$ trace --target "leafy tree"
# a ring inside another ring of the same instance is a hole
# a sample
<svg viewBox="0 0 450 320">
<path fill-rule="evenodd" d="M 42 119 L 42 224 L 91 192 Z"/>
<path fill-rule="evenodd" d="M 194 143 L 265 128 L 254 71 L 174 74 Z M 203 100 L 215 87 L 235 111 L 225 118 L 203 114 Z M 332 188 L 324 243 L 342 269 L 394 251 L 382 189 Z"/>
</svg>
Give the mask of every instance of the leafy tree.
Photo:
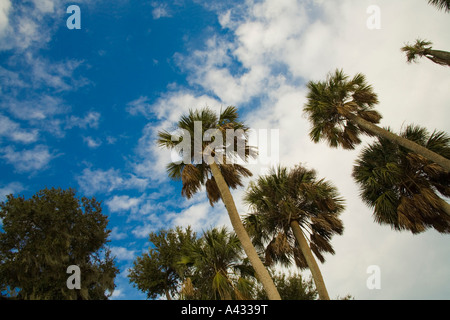
<svg viewBox="0 0 450 320">
<path fill-rule="evenodd" d="M 406 55 L 408 63 L 417 62 L 417 58 L 425 57 L 437 64 L 446 66 L 450 66 L 450 52 L 440 50 L 436 50 L 432 49 L 432 42 L 427 41 L 425 40 L 417 39 L 415 43 L 412 45 L 408 43 L 403 47 L 401 49 Z"/>
<path fill-rule="evenodd" d="M 0 216 L 3 224 L 0 234 L 0 286 L 2 295 L 20 299 L 107 299 L 112 293 L 115 287 L 114 280 L 118 271 L 106 245 L 108 236 L 110 231 L 105 229 L 109 220 L 102 214 L 101 204 L 94 199 L 84 197 L 80 199 L 76 198 L 76 192 L 72 189 L 65 190 L 52 188 L 39 191 L 29 199 L 18 196 L 8 195 L 6 202 L 0 203 Z M 81 272 L 81 289 L 68 290 L 67 285 L 67 280 L 70 275 L 65 272 L 70 265 L 75 265 L 79 267 Z"/>
<path fill-rule="evenodd" d="M 428 0 L 428 3 L 435 6 L 440 10 L 444 10 L 446 12 L 450 12 L 450 0 Z"/>
<path fill-rule="evenodd" d="M 148 299 L 154 299 L 161 295 L 165 295 L 167 300 L 171 300 L 179 295 L 181 286 L 186 279 L 186 269 L 180 262 L 184 256 L 188 255 L 188 250 L 197 240 L 197 235 L 188 226 L 184 232 L 179 226 L 175 229 L 163 230 L 157 233 L 150 233 L 149 238 L 152 245 L 148 252 L 139 257 L 135 260 L 128 276 L 133 285 L 143 292 L 147 293 Z"/>
<path fill-rule="evenodd" d="M 445 171 L 441 167 L 419 155 L 397 145 L 388 140 L 380 138 L 376 142 L 363 149 L 353 169 L 353 176 L 361 189 L 361 197 L 374 211 L 375 221 L 381 224 L 387 224 L 398 230 L 408 230 L 414 233 L 424 232 L 427 228 L 433 228 L 439 232 L 444 233 L 450 233 L 450 205 L 438 195 L 450 197 L 450 173 Z M 446 157 L 450 157 L 450 137 L 443 132 L 434 132 L 430 135 L 425 128 L 410 125 L 400 135 Z"/>
<path fill-rule="evenodd" d="M 257 247 L 265 249 L 266 263 L 279 262 L 288 266 L 294 261 L 299 268 L 310 268 L 320 299 L 328 300 L 329 296 L 321 273 L 313 254 L 322 262 L 326 261 L 322 253 L 326 252 L 335 254 L 330 242 L 333 234 L 343 234 L 343 225 L 339 217 L 344 208 L 343 201 L 338 195 L 337 189 L 330 183 L 322 179 L 318 181 L 315 170 L 309 170 L 301 166 L 297 166 L 290 170 L 281 166 L 277 170 L 273 169 L 268 175 L 259 177 L 256 182 L 252 182 L 244 197 L 244 202 L 250 206 L 252 213 L 246 217 L 246 226 Z"/>
<path fill-rule="evenodd" d="M 428 159 L 439 165 L 448 172 L 450 171 L 450 160 L 414 142 L 375 125 L 380 122 L 381 116 L 373 107 L 378 103 L 378 99 L 371 86 L 367 84 L 364 75 L 358 74 L 351 79 L 340 70 L 336 70 L 334 74 L 328 74 L 326 81 L 308 82 L 309 92 L 307 96 L 308 100 L 304 107 L 304 111 L 312 124 L 310 135 L 311 139 L 316 143 L 323 139 L 327 140 L 331 147 L 341 146 L 346 149 L 353 149 L 362 142 L 359 137 L 361 133 L 384 138 Z"/>
<path fill-rule="evenodd" d="M 281 299 L 271 277 L 259 257 L 244 227 L 229 188 L 234 189 L 243 185 L 241 181 L 243 177 L 248 177 L 252 175 L 250 171 L 238 164 L 234 163 L 236 159 L 247 160 L 249 156 L 255 156 L 254 148 L 247 145 L 249 128 L 239 120 L 236 107 L 230 106 L 217 115 L 209 107 L 194 111 L 190 110 L 188 115 L 183 115 L 176 126 L 183 134 L 172 134 L 167 131 L 159 131 L 158 136 L 158 146 L 177 151 L 183 160 L 170 163 L 167 167 L 168 174 L 173 180 L 182 180 L 182 195 L 188 198 L 200 190 L 202 186 L 206 187 L 207 195 L 212 205 L 221 199 L 226 207 L 231 223 L 236 234 L 259 279 L 268 293 L 270 299 Z M 233 134 L 231 140 L 228 135 L 229 131 Z M 207 141 L 206 137 L 210 138 L 211 142 Z M 183 139 L 190 139 L 188 142 Z M 186 145 L 190 148 L 185 149 Z"/>
</svg>

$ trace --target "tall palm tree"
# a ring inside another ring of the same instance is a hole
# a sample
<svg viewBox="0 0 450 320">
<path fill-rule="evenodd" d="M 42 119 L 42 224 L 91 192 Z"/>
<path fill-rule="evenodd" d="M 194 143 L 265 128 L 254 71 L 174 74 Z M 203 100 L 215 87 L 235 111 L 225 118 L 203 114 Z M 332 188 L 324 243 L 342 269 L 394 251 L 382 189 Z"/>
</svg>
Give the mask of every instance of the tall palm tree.
<svg viewBox="0 0 450 320">
<path fill-rule="evenodd" d="M 440 50 L 436 50 L 432 49 L 432 42 L 424 40 L 417 39 L 414 45 L 407 44 L 403 47 L 401 49 L 406 55 L 408 63 L 417 62 L 417 58 L 425 57 L 437 64 L 446 66 L 450 66 L 450 52 Z"/>
<path fill-rule="evenodd" d="M 257 246 L 265 248 L 266 260 L 269 263 L 277 261 L 290 266 L 292 259 L 299 268 L 309 268 L 315 283 L 320 299 L 329 300 L 329 296 L 321 272 L 313 254 L 323 263 L 325 261 L 323 253 L 335 254 L 330 242 L 333 234 L 343 234 L 343 225 L 338 215 L 344 210 L 343 200 L 338 195 L 337 189 L 330 183 L 322 179 L 318 181 L 315 171 L 306 169 L 300 165 L 289 171 L 283 167 L 272 169 L 268 175 L 259 177 L 256 182 L 252 182 L 244 197 L 244 202 L 250 206 L 252 213 L 246 217 L 246 225 Z"/>
<path fill-rule="evenodd" d="M 450 12 L 450 0 L 428 0 L 428 3 L 435 6 L 440 10 L 443 10 L 447 12 Z"/>
<path fill-rule="evenodd" d="M 200 190 L 203 184 L 206 188 L 207 195 L 212 205 L 221 199 L 226 207 L 232 225 L 236 234 L 260 281 L 267 292 L 269 299 L 280 299 L 280 296 L 268 272 L 259 257 L 244 227 L 229 188 L 234 189 L 242 185 L 242 177 L 248 177 L 252 175 L 250 171 L 244 167 L 230 160 L 240 157 L 244 161 L 251 156 L 256 156 L 255 149 L 247 145 L 248 133 L 249 128 L 238 120 L 239 116 L 235 107 L 229 106 L 217 116 L 209 107 L 194 111 L 190 110 L 188 115 L 182 116 L 177 125 L 178 129 L 183 131 L 184 136 L 176 136 L 166 131 L 159 131 L 158 146 L 177 150 L 185 161 L 171 162 L 167 167 L 169 178 L 182 181 L 182 195 L 188 198 Z M 199 141 L 205 133 L 213 131 L 215 147 L 212 151 L 211 143 L 207 141 Z M 190 137 L 191 152 L 187 155 L 187 151 L 179 148 L 180 142 Z M 241 133 L 239 137 L 235 136 L 232 142 L 226 139 L 228 129 Z M 243 138 L 245 150 L 236 150 Z M 223 143 L 219 143 L 219 136 L 222 136 Z M 198 161 L 199 158 L 203 160 L 206 156 L 206 161 Z M 195 131 L 201 130 L 200 134 Z"/>
<path fill-rule="evenodd" d="M 376 222 L 390 225 L 397 230 L 408 230 L 414 233 L 420 233 L 431 227 L 442 233 L 450 233 L 450 205 L 444 200 L 439 197 L 438 193 L 450 198 L 450 173 L 443 170 L 440 166 L 385 139 L 379 138 L 378 140 L 364 149 L 354 167 L 353 174 L 354 179 L 360 186 L 362 199 L 374 210 L 373 214 Z M 444 132 L 434 132 L 430 135 L 425 129 L 417 126 L 408 126 L 401 135 L 438 153 L 450 157 L 450 139 Z"/>
<path fill-rule="evenodd" d="M 364 74 L 357 74 L 351 79 L 340 70 L 336 70 L 334 74 L 328 74 L 326 81 L 308 82 L 308 100 L 304 107 L 304 111 L 312 124 L 310 135 L 311 139 L 316 143 L 325 138 L 331 147 L 341 146 L 346 149 L 354 149 L 357 144 L 361 143 L 359 136 L 362 133 L 387 139 L 442 166 L 446 171 L 450 171 L 450 160 L 412 141 L 377 126 L 382 117 L 374 108 L 379 101 L 371 86 L 367 84 Z"/>
<path fill-rule="evenodd" d="M 190 267 L 193 271 L 189 278 L 191 290 L 185 290 L 187 299 L 214 300 L 234 300 L 251 299 L 253 291 L 253 285 L 252 278 L 254 274 L 253 270 L 249 264 L 247 259 L 243 259 L 243 252 L 239 240 L 235 234 L 227 231 L 226 228 L 214 228 L 205 232 L 198 242 L 192 244 L 188 253 L 181 261 L 181 263 Z"/>
</svg>

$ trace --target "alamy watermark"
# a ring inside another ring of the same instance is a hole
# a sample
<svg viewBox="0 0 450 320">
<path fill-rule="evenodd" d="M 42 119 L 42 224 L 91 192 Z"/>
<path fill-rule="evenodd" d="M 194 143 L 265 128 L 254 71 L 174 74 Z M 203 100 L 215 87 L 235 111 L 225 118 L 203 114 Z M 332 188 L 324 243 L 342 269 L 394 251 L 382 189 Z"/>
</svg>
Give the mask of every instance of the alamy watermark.
<svg viewBox="0 0 450 320">
<path fill-rule="evenodd" d="M 373 30 L 377 30 L 381 29 L 381 10 L 379 6 L 375 5 L 371 5 L 367 8 L 366 13 L 370 15 L 366 21 L 366 25 L 368 29 Z"/>
<path fill-rule="evenodd" d="M 68 278 L 66 282 L 67 288 L 71 290 L 76 289 L 81 289 L 81 271 L 78 265 L 71 265 L 67 268 L 66 273 L 71 274 Z"/>
<path fill-rule="evenodd" d="M 379 266 L 377 265 L 371 265 L 366 269 L 367 274 L 370 274 L 366 281 L 366 285 L 369 290 L 373 290 L 375 289 L 380 290 L 381 288 L 381 270 Z"/>
<path fill-rule="evenodd" d="M 74 29 L 81 29 L 81 10 L 79 6 L 77 5 L 71 5 L 67 8 L 66 12 L 71 14 L 68 18 L 66 22 L 66 24 L 67 28 L 71 30 Z"/>
</svg>

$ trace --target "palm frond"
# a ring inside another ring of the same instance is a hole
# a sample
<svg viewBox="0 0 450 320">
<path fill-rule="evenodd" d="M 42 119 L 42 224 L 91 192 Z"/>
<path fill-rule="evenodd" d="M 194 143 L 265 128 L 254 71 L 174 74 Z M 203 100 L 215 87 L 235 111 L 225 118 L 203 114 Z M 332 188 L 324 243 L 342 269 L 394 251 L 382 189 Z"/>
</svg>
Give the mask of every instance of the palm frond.
<svg viewBox="0 0 450 320">
<path fill-rule="evenodd" d="M 428 0 L 428 3 L 436 7 L 440 10 L 444 10 L 446 12 L 450 12 L 450 0 Z"/>
<path fill-rule="evenodd" d="M 424 40 L 418 39 L 417 39 L 415 43 L 412 45 L 408 43 L 404 45 L 401 49 L 402 52 L 404 52 L 407 58 L 407 62 L 409 63 L 416 62 L 418 57 L 422 57 L 426 54 L 427 50 L 431 49 L 432 43 L 432 42 Z"/>
<path fill-rule="evenodd" d="M 442 202 L 437 193 L 447 196 L 450 189 L 450 174 L 441 167 L 419 155 L 396 145 L 384 139 L 378 138 L 378 140 L 362 150 L 361 154 L 355 164 L 352 175 L 360 187 L 361 191 L 360 196 L 367 205 L 372 208 L 375 221 L 381 224 L 387 224 L 397 230 L 407 230 L 413 233 L 420 233 L 429 228 L 434 228 L 439 232 L 450 233 L 450 216 L 445 214 L 445 210 L 442 206 Z M 408 125 L 400 135 L 423 146 L 429 145 L 438 153 L 445 154 L 450 146 L 450 141 L 445 133 L 435 131 L 431 134 L 423 127 Z"/>
</svg>

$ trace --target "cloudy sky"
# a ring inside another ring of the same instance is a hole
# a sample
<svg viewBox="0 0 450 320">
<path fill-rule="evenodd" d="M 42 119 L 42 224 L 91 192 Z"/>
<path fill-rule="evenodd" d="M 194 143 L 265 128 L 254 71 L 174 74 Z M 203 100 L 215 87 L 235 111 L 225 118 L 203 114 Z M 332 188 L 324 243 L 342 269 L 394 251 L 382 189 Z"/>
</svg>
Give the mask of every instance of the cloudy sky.
<svg viewBox="0 0 450 320">
<path fill-rule="evenodd" d="M 310 80 L 323 80 L 330 71 L 341 68 L 348 74 L 363 73 L 379 95 L 380 105 L 376 108 L 383 116 L 381 124 L 397 131 L 411 122 L 450 133 L 450 69 L 422 60 L 417 64 L 407 64 L 400 47 L 419 38 L 431 40 L 435 49 L 450 50 L 450 15 L 428 5 L 426 0 L 310 0 L 214 1 L 193 0 L 161 1 L 98 0 L 69 2 L 58 0 L 0 0 L 0 200 L 10 193 L 28 196 L 45 187 L 75 187 L 81 195 L 94 196 L 103 202 L 103 209 L 110 219 L 111 247 L 121 271 L 116 280 L 115 299 L 141 299 L 146 298 L 128 283 L 127 270 L 136 256 L 148 249 L 148 232 L 170 227 L 190 225 L 199 232 L 211 226 L 229 225 L 227 213 L 222 205 L 211 208 L 203 192 L 189 201 L 182 198 L 180 184 L 169 181 L 164 170 L 171 154 L 157 148 L 154 142 L 158 129 L 171 129 L 180 116 L 190 109 L 208 106 L 216 110 L 231 105 L 238 107 L 242 119 L 259 135 L 258 144 L 273 139 L 266 158 L 247 166 L 256 176 L 265 172 L 268 164 L 277 162 L 288 167 L 301 163 L 335 184 L 346 201 L 346 210 L 342 217 L 345 227 L 344 235 L 332 238 L 336 254 L 328 257 L 321 269 L 331 297 L 351 295 L 358 299 L 450 299 L 450 237 L 431 230 L 419 235 L 397 232 L 373 222 L 371 212 L 358 197 L 358 189 L 350 175 L 360 149 L 349 151 L 328 148 L 325 143 L 313 144 L 308 136 L 310 126 L 302 111 L 306 98 L 306 83 Z M 74 3 L 80 7 L 81 29 L 69 29 L 67 8 Z M 370 290 L 367 283 L 369 266 L 379 266 L 381 288 Z M 240 214 L 249 211 L 241 202 L 243 189 L 233 192 Z"/>
</svg>

